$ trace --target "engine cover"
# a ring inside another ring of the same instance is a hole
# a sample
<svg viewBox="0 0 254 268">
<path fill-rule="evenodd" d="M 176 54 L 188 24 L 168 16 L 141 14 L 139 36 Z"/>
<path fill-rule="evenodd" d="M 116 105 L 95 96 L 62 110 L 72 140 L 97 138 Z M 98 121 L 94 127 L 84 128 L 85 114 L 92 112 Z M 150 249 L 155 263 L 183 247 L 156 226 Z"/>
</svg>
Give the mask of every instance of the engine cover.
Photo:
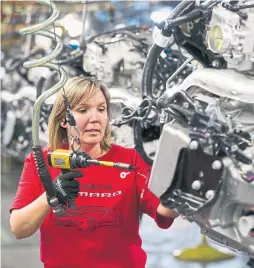
<svg viewBox="0 0 254 268">
<path fill-rule="evenodd" d="M 187 131 L 181 125 L 177 124 L 165 124 L 159 140 L 158 148 L 157 148 L 152 170 L 149 185 L 150 190 L 159 198 L 168 188 L 171 185 L 177 163 L 177 157 L 181 149 L 187 147 L 190 142 L 190 139 Z"/>
</svg>

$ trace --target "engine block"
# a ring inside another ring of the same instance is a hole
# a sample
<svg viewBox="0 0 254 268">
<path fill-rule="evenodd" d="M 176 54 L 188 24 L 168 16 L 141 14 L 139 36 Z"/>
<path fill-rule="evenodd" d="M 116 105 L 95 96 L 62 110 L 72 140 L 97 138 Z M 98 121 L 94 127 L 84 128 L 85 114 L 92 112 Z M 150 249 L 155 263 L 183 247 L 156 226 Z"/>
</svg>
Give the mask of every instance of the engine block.
<svg viewBox="0 0 254 268">
<path fill-rule="evenodd" d="M 201 232 L 208 236 L 212 240 L 233 250 L 247 254 L 254 257 L 254 239 L 248 234 L 254 226 L 254 215 L 249 215 L 245 213 L 253 204 L 254 188 L 254 169 L 253 164 L 249 165 L 242 165 L 240 169 L 230 157 L 220 157 L 214 158 L 200 149 L 200 145 L 189 137 L 188 130 L 177 123 L 164 125 L 163 131 L 159 143 L 154 162 L 149 185 L 149 189 L 158 197 L 165 206 L 175 209 L 183 215 L 190 221 L 196 222 L 201 228 Z M 180 153 L 183 149 L 190 153 L 189 161 L 183 162 L 184 157 L 180 157 Z"/>
</svg>

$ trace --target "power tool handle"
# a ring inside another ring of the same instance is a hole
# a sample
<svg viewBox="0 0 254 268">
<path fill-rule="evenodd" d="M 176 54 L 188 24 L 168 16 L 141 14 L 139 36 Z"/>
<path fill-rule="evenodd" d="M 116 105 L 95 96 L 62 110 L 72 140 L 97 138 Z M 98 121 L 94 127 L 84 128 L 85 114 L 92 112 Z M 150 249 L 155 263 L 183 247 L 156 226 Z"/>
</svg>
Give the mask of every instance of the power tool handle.
<svg viewBox="0 0 254 268">
<path fill-rule="evenodd" d="M 75 209 L 76 207 L 76 203 L 75 198 L 72 198 L 68 200 L 68 207 L 72 209 Z M 65 174 L 71 171 L 70 169 L 61 169 L 62 173 Z"/>
</svg>

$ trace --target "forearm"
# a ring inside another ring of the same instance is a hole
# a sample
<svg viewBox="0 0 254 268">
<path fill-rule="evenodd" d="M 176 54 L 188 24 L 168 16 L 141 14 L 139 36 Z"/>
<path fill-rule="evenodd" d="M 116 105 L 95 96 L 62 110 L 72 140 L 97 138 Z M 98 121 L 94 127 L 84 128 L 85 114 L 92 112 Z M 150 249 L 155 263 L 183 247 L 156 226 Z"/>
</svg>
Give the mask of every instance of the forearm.
<svg viewBox="0 0 254 268">
<path fill-rule="evenodd" d="M 50 209 L 50 207 L 47 202 L 46 194 L 44 193 L 30 204 L 23 208 L 17 210 L 13 210 L 10 217 L 10 224 L 12 233 L 14 234 L 17 239 L 20 239 L 28 237 L 34 234 L 38 229 L 42 223 Z"/>
<path fill-rule="evenodd" d="M 163 216 L 172 218 L 176 218 L 180 215 L 177 212 L 171 209 L 169 209 L 160 204 L 159 205 L 157 209 L 157 213 Z"/>
</svg>

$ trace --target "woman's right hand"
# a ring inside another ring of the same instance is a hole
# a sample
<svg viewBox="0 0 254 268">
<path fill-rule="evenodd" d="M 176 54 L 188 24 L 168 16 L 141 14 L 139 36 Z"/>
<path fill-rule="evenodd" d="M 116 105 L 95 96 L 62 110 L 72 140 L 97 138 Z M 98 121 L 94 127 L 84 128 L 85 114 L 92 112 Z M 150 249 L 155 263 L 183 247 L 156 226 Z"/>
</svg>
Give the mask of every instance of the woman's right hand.
<svg viewBox="0 0 254 268">
<path fill-rule="evenodd" d="M 84 176 L 82 172 L 78 171 L 70 171 L 70 172 L 62 174 L 61 174 L 54 180 L 53 185 L 55 192 L 56 196 L 58 199 L 60 204 L 66 205 L 67 202 L 72 199 L 76 198 L 78 195 L 80 185 L 76 178 L 79 178 Z"/>
<path fill-rule="evenodd" d="M 34 234 L 38 229 L 41 225 L 49 211 L 50 211 L 50 207 L 48 203 L 48 199 L 46 196 L 46 191 L 43 194 L 33 201 L 33 202 L 22 208 L 13 210 L 10 216 L 10 224 L 11 230 L 17 239 L 20 239 L 28 237 Z M 81 172 L 76 171 L 72 171 L 67 173 L 59 175 L 53 182 L 53 186 L 55 190 L 56 197 L 57 197 L 60 203 L 64 204 L 77 196 L 79 191 L 79 182 L 74 179 L 84 176 Z"/>
</svg>

